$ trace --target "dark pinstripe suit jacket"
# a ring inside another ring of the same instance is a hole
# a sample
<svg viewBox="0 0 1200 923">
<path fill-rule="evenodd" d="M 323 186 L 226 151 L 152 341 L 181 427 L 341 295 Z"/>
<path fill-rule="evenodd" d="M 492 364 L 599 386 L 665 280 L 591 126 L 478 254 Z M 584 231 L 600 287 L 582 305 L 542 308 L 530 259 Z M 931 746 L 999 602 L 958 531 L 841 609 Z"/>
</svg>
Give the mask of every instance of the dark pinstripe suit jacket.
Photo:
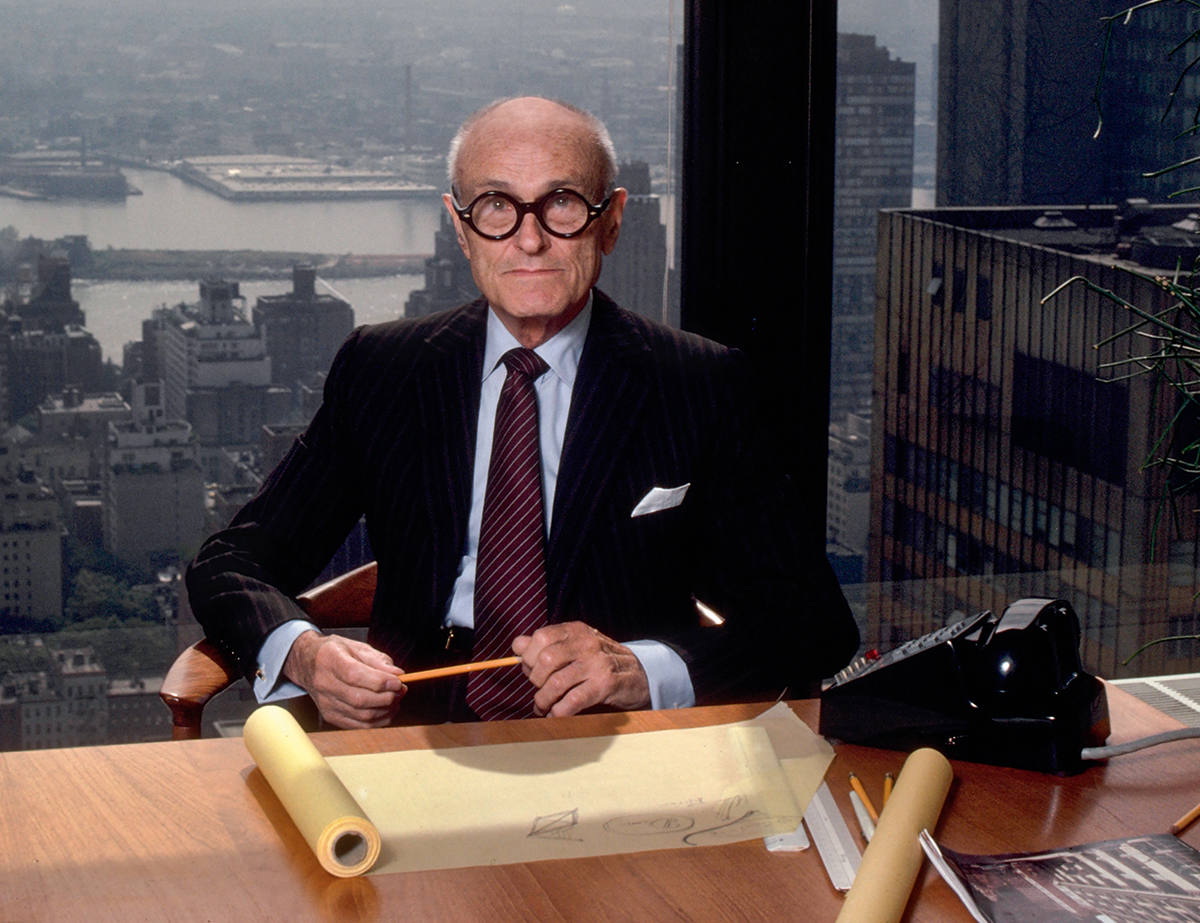
<svg viewBox="0 0 1200 923">
<path fill-rule="evenodd" d="M 619 641 L 652 638 L 671 644 L 687 661 L 699 704 L 793 689 L 840 669 L 854 653 L 859 636 L 827 562 L 814 524 L 802 522 L 794 493 L 767 451 L 741 354 L 622 311 L 598 291 L 579 368 L 565 437 L 548 546 L 549 595 L 552 620 L 580 619 Z M 363 513 L 380 569 L 369 640 L 411 671 L 438 660 L 436 637 L 463 552 L 469 505 L 487 309 L 481 301 L 442 314 L 361 328 L 342 347 L 327 378 L 324 405 L 274 473 L 227 529 L 208 540 L 186 576 L 193 610 L 209 636 L 249 673 L 265 635 L 300 612 L 290 598 L 312 581 Z M 651 488 L 692 484 L 680 506 L 631 519 L 632 509 Z M 727 618 L 722 628 L 699 628 L 693 594 Z"/>
</svg>

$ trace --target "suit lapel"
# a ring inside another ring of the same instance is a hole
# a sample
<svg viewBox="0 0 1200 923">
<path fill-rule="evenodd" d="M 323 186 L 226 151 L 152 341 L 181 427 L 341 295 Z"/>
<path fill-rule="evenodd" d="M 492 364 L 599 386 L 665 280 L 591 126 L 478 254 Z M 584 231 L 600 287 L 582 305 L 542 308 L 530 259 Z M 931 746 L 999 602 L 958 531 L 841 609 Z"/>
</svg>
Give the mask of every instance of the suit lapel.
<svg viewBox="0 0 1200 923">
<path fill-rule="evenodd" d="M 608 298 L 597 291 L 594 296 L 593 316 L 575 382 L 557 483 L 548 554 L 549 603 L 552 616 L 563 616 L 562 607 L 569 590 L 576 563 L 599 514 L 606 509 L 605 494 L 645 401 L 650 353 L 638 330 L 619 312 Z"/>
<path fill-rule="evenodd" d="M 464 548 L 473 476 L 473 462 L 485 338 L 486 310 L 481 300 L 449 316 L 446 323 L 428 337 L 424 358 L 429 368 L 414 376 L 424 442 L 422 463 L 434 551 L 436 599 L 447 598 Z"/>
</svg>

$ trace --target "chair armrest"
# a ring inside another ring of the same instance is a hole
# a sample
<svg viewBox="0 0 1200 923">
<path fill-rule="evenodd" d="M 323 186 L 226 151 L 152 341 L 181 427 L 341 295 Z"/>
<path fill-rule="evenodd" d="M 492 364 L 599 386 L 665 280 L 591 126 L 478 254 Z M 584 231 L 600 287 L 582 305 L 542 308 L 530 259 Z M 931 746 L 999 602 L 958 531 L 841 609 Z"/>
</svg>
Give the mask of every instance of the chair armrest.
<svg viewBox="0 0 1200 923">
<path fill-rule="evenodd" d="M 297 602 L 313 623 L 323 630 L 366 627 L 369 623 L 377 584 L 377 563 L 372 561 L 316 587 L 297 598 Z"/>
<path fill-rule="evenodd" d="M 202 711 L 210 699 L 240 678 L 240 673 L 210 641 L 203 639 L 190 646 L 179 655 L 168 672 L 161 687 L 160 696 L 172 714 L 172 738 L 176 740 L 196 739 L 201 736 Z"/>
<path fill-rule="evenodd" d="M 205 638 L 181 652 L 168 672 L 159 695 L 172 713 L 172 738 L 176 740 L 200 738 L 203 708 L 212 698 L 238 680 L 241 674 L 212 643 Z M 377 581 L 377 564 L 371 562 L 325 583 L 298 597 L 297 602 L 312 622 L 324 630 L 363 627 L 369 623 Z"/>
</svg>

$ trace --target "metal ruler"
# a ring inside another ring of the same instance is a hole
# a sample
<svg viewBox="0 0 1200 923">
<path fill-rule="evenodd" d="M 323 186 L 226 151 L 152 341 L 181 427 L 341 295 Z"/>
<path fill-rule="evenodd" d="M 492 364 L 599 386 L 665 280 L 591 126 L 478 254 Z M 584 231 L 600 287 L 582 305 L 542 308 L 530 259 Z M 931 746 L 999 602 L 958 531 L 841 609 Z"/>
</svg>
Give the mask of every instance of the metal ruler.
<svg viewBox="0 0 1200 923">
<path fill-rule="evenodd" d="M 801 822 L 793 833 L 764 836 L 764 842 L 768 850 L 772 852 L 793 852 L 805 850 L 811 845 Z"/>
<path fill-rule="evenodd" d="M 858 845 L 840 812 L 826 783 L 822 782 L 804 814 L 804 821 L 834 887 L 844 892 L 850 889 L 861 860 L 861 855 Z"/>
</svg>

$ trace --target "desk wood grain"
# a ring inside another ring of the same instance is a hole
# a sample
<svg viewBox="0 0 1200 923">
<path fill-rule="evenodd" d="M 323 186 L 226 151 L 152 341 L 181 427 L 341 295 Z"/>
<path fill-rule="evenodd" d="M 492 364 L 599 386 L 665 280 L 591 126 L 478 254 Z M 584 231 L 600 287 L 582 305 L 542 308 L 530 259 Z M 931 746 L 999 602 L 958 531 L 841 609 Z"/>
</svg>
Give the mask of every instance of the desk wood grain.
<svg viewBox="0 0 1200 923">
<path fill-rule="evenodd" d="M 0 754 L 0 922 L 263 920 L 312 921 L 639 921 L 834 921 L 843 898 L 831 888 L 815 852 L 772 856 L 759 841 L 630 855 L 337 880 L 322 872 L 238 740 L 205 740 Z M 1162 830 L 1200 799 L 1200 742 L 1190 741 L 1120 758 L 1070 778 L 955 762 L 956 779 L 939 830 L 939 838 L 955 850 L 986 852 L 1026 850 Z M 317 734 L 313 740 L 325 755 L 586 736 L 704 725 L 752 717 L 765 706 L 745 705 L 671 712 L 588 716 L 582 718 Z M 827 779 L 849 823 L 847 771 L 854 770 L 876 796 L 885 770 L 899 771 L 904 754 L 844 745 Z M 917 923 L 951 923 L 970 920 L 942 883 L 926 873 L 905 919 Z M 1111 690 L 1116 739 L 1130 739 L 1173 726 L 1173 721 L 1118 690 Z M 801 718 L 816 726 L 817 702 L 791 703 Z M 1183 839 L 1200 846 L 1200 834 L 1190 830 Z"/>
</svg>

